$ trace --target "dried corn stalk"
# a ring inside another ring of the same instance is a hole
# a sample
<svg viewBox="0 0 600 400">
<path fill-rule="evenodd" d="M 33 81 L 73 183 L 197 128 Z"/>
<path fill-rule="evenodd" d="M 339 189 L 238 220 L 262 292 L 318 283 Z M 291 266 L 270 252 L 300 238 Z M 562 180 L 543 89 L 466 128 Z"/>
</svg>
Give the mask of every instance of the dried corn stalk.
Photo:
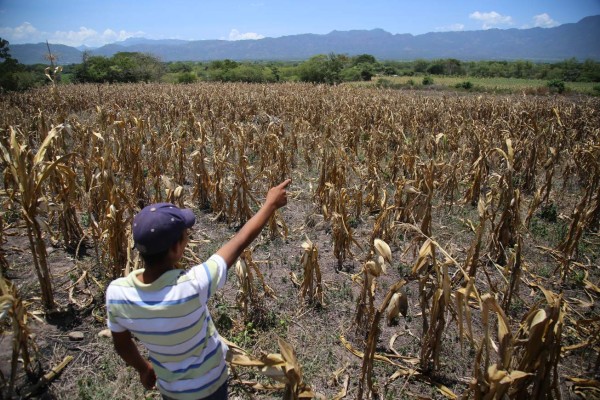
<svg viewBox="0 0 600 400">
<path fill-rule="evenodd" d="M 292 347 L 282 339 L 278 337 L 278 343 L 281 353 L 265 354 L 259 358 L 255 358 L 251 356 L 244 350 L 232 343 L 225 340 L 229 348 L 227 356 L 227 360 L 232 367 L 250 367 L 257 368 L 258 373 L 283 384 L 269 387 L 256 382 L 241 382 L 257 390 L 263 390 L 268 389 L 275 390 L 279 390 L 283 389 L 283 399 L 287 400 L 310 399 L 323 396 L 317 396 L 303 380 L 302 368 L 299 365 L 296 354 Z"/>
<path fill-rule="evenodd" d="M 361 371 L 361 377 L 359 384 L 357 395 L 357 400 L 364 399 L 365 383 L 367 384 L 367 394 L 372 393 L 376 395 L 378 391 L 373 382 L 373 369 L 376 352 L 377 343 L 381 332 L 380 327 L 380 322 L 390 303 L 394 295 L 400 292 L 407 281 L 401 279 L 393 285 L 389 290 L 380 306 L 373 315 L 371 324 L 368 333 Z"/>
<path fill-rule="evenodd" d="M 318 257 L 318 250 L 315 244 L 313 243 L 308 239 L 302 244 L 304 251 L 301 259 L 301 263 L 304 272 L 303 279 L 301 286 L 301 295 L 304 299 L 322 306 L 324 305 L 323 298 L 323 292 L 321 278 L 321 272 Z"/>
<path fill-rule="evenodd" d="M 524 318 L 516 335 L 511 334 L 509 321 L 505 313 L 491 294 L 487 294 L 482 297 L 482 318 L 484 329 L 484 335 L 475 359 L 473 380 L 465 397 L 472 393 L 476 400 L 507 397 L 511 399 L 534 398 L 561 398 L 557 368 L 560 357 L 561 348 L 560 343 L 563 325 L 564 313 L 562 297 L 540 287 L 545 296 L 548 307 L 544 309 L 534 306 Z M 498 318 L 498 344 L 496 347 L 490 333 L 490 311 L 494 311 Z M 497 353 L 498 362 L 492 364 L 492 352 Z"/>
<path fill-rule="evenodd" d="M 23 136 L 16 128 L 10 127 L 10 146 L 8 150 L 0 141 L 0 149 L 3 162 L 7 164 L 5 179 L 7 178 L 12 190 L 6 189 L 11 199 L 21 205 L 21 212 L 26 224 L 35 269 L 40 286 L 43 304 L 46 309 L 52 309 L 55 305 L 50 272 L 48 268 L 46 248 L 42 233 L 42 221 L 39 214 L 39 200 L 44 193 L 46 180 L 55 171 L 68 172 L 69 168 L 64 163 L 72 154 L 65 155 L 53 161 L 45 161 L 46 152 L 52 144 L 53 139 L 59 135 L 62 129 L 61 124 L 47 133 L 46 137 L 35 154 L 24 142 L 20 144 L 17 136 Z"/>
<path fill-rule="evenodd" d="M 373 317 L 375 313 L 374 300 L 377 286 L 375 278 L 386 273 L 386 262 L 391 262 L 392 257 L 390 248 L 385 242 L 379 239 L 375 239 L 374 244 L 375 254 L 373 254 L 373 260 L 370 260 L 365 263 L 361 272 L 362 288 L 361 293 L 358 298 L 355 318 L 356 330 L 357 334 L 361 335 L 365 335 L 371 326 Z"/>
<path fill-rule="evenodd" d="M 251 321 L 257 326 L 263 326 L 267 311 L 264 306 L 264 297 L 267 296 L 274 298 L 276 293 L 267 285 L 261 272 L 257 265 L 252 258 L 252 250 L 247 248 L 243 252 L 239 259 L 236 263 L 235 270 L 240 287 L 237 296 L 237 301 L 238 307 L 242 313 L 243 319 L 247 322 Z M 256 287 L 255 277 L 257 277 L 263 288 L 263 292 L 259 293 Z"/>
<path fill-rule="evenodd" d="M 10 364 L 10 377 L 6 394 L 8 398 L 12 398 L 15 383 L 17 376 L 17 369 L 19 362 L 19 356 L 22 360 L 24 370 L 29 374 L 33 374 L 33 367 L 30 355 L 31 350 L 37 351 L 37 349 L 27 325 L 27 321 L 28 313 L 14 285 L 0 274 L 0 323 L 0 333 L 3 333 L 4 327 L 9 326 L 12 328 L 12 350 Z M 5 381 L 2 386 L 6 385 Z M 8 324 L 5 323 L 8 319 Z"/>
</svg>

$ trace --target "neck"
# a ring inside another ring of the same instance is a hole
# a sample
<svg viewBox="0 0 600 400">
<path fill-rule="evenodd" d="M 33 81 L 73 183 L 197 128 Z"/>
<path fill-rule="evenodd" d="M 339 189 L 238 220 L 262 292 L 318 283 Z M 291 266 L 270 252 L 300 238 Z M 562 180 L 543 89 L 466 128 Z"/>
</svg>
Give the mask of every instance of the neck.
<svg viewBox="0 0 600 400">
<path fill-rule="evenodd" d="M 173 266 L 154 266 L 152 267 L 146 267 L 143 273 L 139 277 L 142 282 L 148 284 L 153 282 L 159 278 L 162 274 L 174 268 Z"/>
</svg>

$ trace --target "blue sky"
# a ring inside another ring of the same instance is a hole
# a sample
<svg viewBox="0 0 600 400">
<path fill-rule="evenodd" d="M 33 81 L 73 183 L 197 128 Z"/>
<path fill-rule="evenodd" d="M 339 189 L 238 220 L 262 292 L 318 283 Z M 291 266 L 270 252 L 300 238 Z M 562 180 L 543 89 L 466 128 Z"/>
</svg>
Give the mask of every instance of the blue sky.
<svg viewBox="0 0 600 400">
<path fill-rule="evenodd" d="M 307 33 L 325 34 L 335 30 L 368 29 L 381 28 L 392 33 L 409 33 L 415 35 L 431 32 L 468 30 L 549 27 L 576 22 L 586 16 L 600 14 L 600 0 L 365 0 L 361 1 L 339 0 L 249 0 L 245 1 L 209 0 L 186 1 L 182 0 L 102 0 L 0 0 L 0 36 L 14 44 L 47 41 L 75 46 L 86 45 L 94 47 L 132 37 L 144 37 L 154 39 L 173 38 L 191 40 L 216 39 L 232 40 L 255 39 Z"/>
</svg>

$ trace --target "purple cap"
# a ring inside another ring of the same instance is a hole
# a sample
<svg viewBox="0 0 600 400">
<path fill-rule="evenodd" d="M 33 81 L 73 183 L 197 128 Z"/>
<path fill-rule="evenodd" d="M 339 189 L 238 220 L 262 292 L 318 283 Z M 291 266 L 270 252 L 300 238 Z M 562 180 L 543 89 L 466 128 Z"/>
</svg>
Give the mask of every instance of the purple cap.
<svg viewBox="0 0 600 400">
<path fill-rule="evenodd" d="M 157 203 L 145 207 L 134 217 L 133 224 L 133 236 L 136 248 L 143 254 L 149 255 L 158 253 L 166 250 L 180 239 L 183 231 L 187 228 L 191 228 L 195 223 L 195 216 L 192 210 L 188 209 L 181 209 L 170 203 Z"/>
</svg>

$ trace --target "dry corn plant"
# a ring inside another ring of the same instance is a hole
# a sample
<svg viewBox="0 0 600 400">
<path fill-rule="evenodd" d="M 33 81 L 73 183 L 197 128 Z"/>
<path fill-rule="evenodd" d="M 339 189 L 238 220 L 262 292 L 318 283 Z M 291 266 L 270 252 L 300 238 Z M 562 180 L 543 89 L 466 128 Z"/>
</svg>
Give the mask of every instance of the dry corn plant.
<svg viewBox="0 0 600 400">
<path fill-rule="evenodd" d="M 33 361 L 30 355 L 31 351 L 36 352 L 37 348 L 27 325 L 28 313 L 25 306 L 18 293 L 16 287 L 0 273 L 0 334 L 5 335 L 4 328 L 8 326 L 12 327 L 12 349 L 10 361 L 10 376 L 7 383 L 6 377 L 4 377 L 0 371 L 0 396 L 4 395 L 7 398 L 13 398 L 13 392 L 15 383 L 17 376 L 17 369 L 21 360 L 23 368 L 28 375 L 33 375 L 34 370 Z"/>
<path fill-rule="evenodd" d="M 561 254 L 561 282 L 565 282 L 569 275 L 572 262 L 578 247 L 578 245 L 588 220 L 593 214 L 592 207 L 587 207 L 591 200 L 592 187 L 588 186 L 585 194 L 572 212 L 570 226 L 565 238 L 558 244 L 557 249 Z"/>
<path fill-rule="evenodd" d="M 509 252 L 508 262 L 503 272 L 504 276 L 507 281 L 507 283 L 503 298 L 502 305 L 504 311 L 508 312 L 513 297 L 518 290 L 518 284 L 521 278 L 522 268 L 522 256 L 521 258 L 523 243 L 522 236 L 518 234 L 515 246 Z"/>
<path fill-rule="evenodd" d="M 52 173 L 50 180 L 50 185 L 54 194 L 51 201 L 45 200 L 47 204 L 51 202 L 56 212 L 64 247 L 69 252 L 73 253 L 78 257 L 77 249 L 80 248 L 84 235 L 83 230 L 79 223 L 76 211 L 76 197 L 75 195 L 78 190 L 75 173 Z"/>
<path fill-rule="evenodd" d="M 127 246 L 128 242 L 128 238 L 131 234 L 131 230 L 130 225 L 133 214 L 132 209 L 123 199 L 123 194 L 115 194 L 114 203 L 109 205 L 99 226 L 102 231 L 102 252 L 103 264 L 106 266 L 111 277 L 115 279 L 123 275 L 123 271 L 131 269 Z"/>
<path fill-rule="evenodd" d="M 221 148 L 220 150 L 215 150 L 212 155 L 213 172 L 212 173 L 213 179 L 211 180 L 210 203 L 212 211 L 217 214 L 216 218 L 221 218 L 225 219 L 227 210 L 226 191 L 225 185 L 226 181 L 225 171 L 226 161 L 229 156 L 225 148 Z"/>
<path fill-rule="evenodd" d="M 34 266 L 40 286 L 42 301 L 45 308 L 49 310 L 55 306 L 50 272 L 48 268 L 46 248 L 42 232 L 43 221 L 40 215 L 39 200 L 43 195 L 47 178 L 55 171 L 62 174 L 74 174 L 73 170 L 63 163 L 74 154 L 72 153 L 59 157 L 52 161 L 45 161 L 46 150 L 52 145 L 52 140 L 62 131 L 62 126 L 57 126 L 49 132 L 35 154 L 27 145 L 19 142 L 16 135 L 23 136 L 17 129 L 10 127 L 10 145 L 8 149 L 0 143 L 3 161 L 8 165 L 5 171 L 5 182 L 9 182 L 13 189 L 5 188 L 11 200 L 20 204 L 22 213 L 27 229 L 27 233 L 32 253 Z"/>
<path fill-rule="evenodd" d="M 380 327 L 381 319 L 392 305 L 392 313 L 396 306 L 392 301 L 398 293 L 401 296 L 403 286 L 407 283 L 402 279 L 393 285 L 389 290 L 379 308 L 373 313 L 370 324 L 365 348 L 361 370 L 361 377 L 359 383 L 357 395 L 357 400 L 361 400 L 367 397 L 372 393 L 377 395 L 378 391 L 373 381 L 373 370 L 376 353 L 377 344 L 381 332 Z M 365 394 L 365 382 L 367 386 L 367 391 Z"/>
<path fill-rule="evenodd" d="M 499 197 L 497 209 L 501 211 L 497 225 L 492 218 L 492 231 L 489 246 L 490 255 L 495 261 L 501 265 L 505 265 L 507 260 L 506 255 L 507 250 L 515 245 L 517 234 L 521 226 L 520 215 L 520 193 L 519 189 L 514 189 L 513 180 L 513 173 L 514 153 L 511 140 L 507 139 L 506 141 L 507 153 L 498 148 L 494 150 L 502 155 L 506 162 L 506 167 L 505 172 L 501 177 L 496 189 Z"/>
<path fill-rule="evenodd" d="M 254 323 L 255 326 L 260 327 L 264 326 L 267 311 L 264 305 L 264 296 L 275 298 L 275 292 L 267 285 L 261 272 L 257 265 L 252 258 L 252 249 L 245 249 L 236 263 L 235 270 L 240 288 L 237 295 L 236 300 L 244 321 Z M 255 276 L 263 288 L 263 292 L 259 293 L 255 280 Z"/>
<path fill-rule="evenodd" d="M 322 210 L 325 220 L 331 220 L 333 240 L 333 245 L 334 255 L 338 262 L 338 270 L 341 269 L 345 260 L 353 256 L 351 249 L 353 243 L 362 250 L 360 245 L 353 236 L 353 228 L 349 225 L 350 215 L 347 207 L 351 205 L 351 201 L 346 188 L 336 189 L 334 185 L 328 182 L 325 186 L 328 189 L 324 191 L 327 205 L 323 203 Z"/>
<path fill-rule="evenodd" d="M 142 155 L 150 157 L 148 165 L 148 175 L 152 183 L 152 195 L 150 199 L 151 203 L 158 203 L 163 202 L 163 193 L 161 189 L 161 176 L 166 173 L 165 168 L 168 163 L 164 162 L 168 159 L 167 151 L 168 149 L 167 144 L 160 143 L 158 140 L 161 136 L 158 132 L 152 130 L 149 135 L 149 139 L 146 148 L 146 152 Z"/>
<path fill-rule="evenodd" d="M 420 278 L 419 282 L 421 307 L 423 314 L 423 331 L 424 333 L 421 344 L 420 365 L 423 371 L 438 370 L 440 363 L 439 358 L 443 341 L 442 337 L 446 324 L 446 315 L 447 309 L 451 306 L 450 299 L 451 292 L 450 285 L 450 279 L 448 273 L 448 263 L 446 262 L 440 266 L 432 256 L 433 265 L 435 272 L 435 277 L 429 282 L 427 276 Z"/>
<path fill-rule="evenodd" d="M 5 275 L 9 268 L 9 266 L 8 262 L 5 256 L 4 247 L 5 240 L 4 237 L 4 217 L 1 213 L 0 216 L 0 275 Z"/>
<path fill-rule="evenodd" d="M 379 212 L 374 223 L 374 227 L 371 236 L 371 243 L 377 238 L 390 242 L 395 238 L 395 217 L 394 213 L 395 207 L 394 205 L 387 206 L 387 194 L 385 190 L 383 190 L 383 195 L 380 200 L 379 208 Z"/>
<path fill-rule="evenodd" d="M 457 154 L 458 161 L 454 161 L 455 154 L 453 154 L 449 162 L 444 165 L 440 165 L 444 177 L 441 179 L 439 191 L 443 195 L 444 205 L 447 205 L 447 210 L 450 212 L 455 204 L 455 199 L 458 195 L 459 189 L 459 182 L 462 175 L 462 170 L 465 163 Z"/>
<path fill-rule="evenodd" d="M 174 183 L 171 179 L 162 174 L 161 179 L 165 188 L 165 202 L 171 203 L 176 205 L 181 208 L 185 207 L 184 206 L 183 199 L 183 187 Z"/>
<path fill-rule="evenodd" d="M 449 266 L 456 266 L 466 282 L 471 282 L 467 273 L 437 242 L 427 237 L 417 228 L 407 224 L 406 227 L 415 231 L 426 238 L 425 242 L 420 249 L 410 274 L 419 280 L 419 299 L 423 321 L 423 336 L 421 344 L 420 365 L 423 371 L 437 370 L 440 364 L 439 359 L 441 348 L 443 342 L 442 337 L 446 324 L 446 311 L 452 311 L 453 316 L 459 313 L 451 309 L 451 283 L 448 271 Z M 444 263 L 440 265 L 436 257 L 436 248 L 446 257 Z M 474 286 L 467 286 L 466 291 L 478 297 Z M 459 329 L 463 333 L 462 318 L 459 322 Z"/>
<path fill-rule="evenodd" d="M 522 371 L 511 369 L 511 360 L 514 349 L 514 341 L 507 316 L 491 294 L 486 294 L 481 298 L 482 320 L 484 332 L 475 359 L 473 371 L 473 377 L 469 385 L 469 390 L 463 395 L 463 399 L 468 399 L 472 393 L 475 400 L 492 399 L 502 399 L 507 393 L 511 384 L 520 379 L 524 378 L 527 374 Z M 495 311 L 498 319 L 498 346 L 492 339 L 490 331 L 490 311 Z M 498 363 L 491 364 L 491 352 L 496 349 L 498 353 Z"/>
<path fill-rule="evenodd" d="M 185 167 L 186 163 L 185 147 L 187 143 L 186 138 L 188 134 L 187 130 L 185 126 L 185 121 L 181 125 L 171 132 L 170 137 L 171 147 L 171 153 L 170 157 L 175 167 L 174 175 L 175 181 L 179 182 L 184 185 L 187 180 Z"/>
<path fill-rule="evenodd" d="M 345 260 L 352 256 L 351 248 L 353 241 L 360 249 L 360 246 L 353 237 L 353 230 L 348 224 L 348 219 L 347 215 L 333 212 L 331 217 L 332 223 L 333 247 L 334 255 L 338 262 L 337 269 L 340 270 L 343 268 L 343 264 Z"/>
<path fill-rule="evenodd" d="M 193 198 L 201 209 L 208 209 L 210 206 L 211 181 L 209 172 L 206 164 L 207 160 L 206 151 L 206 141 L 203 136 L 195 141 L 196 149 L 190 156 L 192 160 L 195 179 Z M 201 134 L 204 135 L 204 130 L 201 129 Z"/>
<path fill-rule="evenodd" d="M 475 206 L 480 196 L 481 192 L 482 184 L 486 181 L 488 174 L 489 169 L 485 155 L 481 155 L 471 166 L 471 175 L 468 180 L 471 184 L 464 197 L 465 202 Z"/>
<path fill-rule="evenodd" d="M 300 262 L 303 268 L 303 280 L 300 289 L 301 291 L 300 296 L 306 301 L 320 306 L 324 306 L 321 270 L 318 258 L 319 258 L 318 247 L 307 238 L 306 241 L 302 243 L 303 253 Z"/>
<path fill-rule="evenodd" d="M 424 203 L 415 208 L 415 218 L 417 221 L 421 220 L 421 225 L 420 229 L 425 235 L 430 237 L 432 234 L 431 230 L 432 216 L 432 206 L 435 184 L 435 171 L 436 167 L 432 159 L 427 167 L 423 167 L 424 175 L 421 186 L 421 192 L 426 196 Z M 421 209 L 424 211 L 419 211 Z"/>
<path fill-rule="evenodd" d="M 344 155 L 338 154 L 341 152 L 334 150 L 329 150 L 325 149 L 323 153 L 323 157 L 319 179 L 319 183 L 315 191 L 314 196 L 318 203 L 324 210 L 323 215 L 327 220 L 331 215 L 330 210 L 335 209 L 335 197 L 331 195 L 338 192 L 347 186 L 346 167 L 350 165 Z M 329 145 L 333 148 L 337 148 L 331 144 Z"/>
<path fill-rule="evenodd" d="M 130 137 L 128 149 L 129 166 L 127 170 L 130 174 L 131 178 L 131 191 L 138 205 L 142 208 L 148 203 L 149 197 L 146 185 L 146 180 L 144 174 L 144 159 L 143 157 L 145 137 L 149 122 L 142 118 L 132 117 L 134 128 L 129 136 Z"/>
<path fill-rule="evenodd" d="M 296 354 L 292 346 L 279 337 L 278 344 L 280 349 L 280 353 L 263 354 L 260 358 L 255 358 L 248 354 L 245 350 L 226 340 L 225 341 L 229 348 L 227 355 L 227 360 L 232 370 L 234 377 L 238 377 L 237 367 L 247 367 L 256 368 L 258 373 L 280 383 L 273 385 L 268 385 L 262 384 L 256 381 L 244 381 L 238 378 L 242 384 L 256 390 L 280 391 L 283 390 L 283 400 L 293 400 L 319 398 L 322 400 L 323 396 L 313 392 L 310 387 L 304 382 L 302 368 L 298 362 Z"/>
<path fill-rule="evenodd" d="M 251 202 L 258 205 L 258 202 L 251 193 L 251 186 L 254 180 L 249 173 L 253 168 L 249 163 L 245 151 L 245 142 L 246 138 L 243 131 L 240 127 L 236 140 L 236 150 L 233 163 L 234 167 L 233 176 L 232 188 L 228 203 L 227 215 L 228 223 L 235 221 L 242 225 L 252 217 L 253 213 L 251 209 Z"/>
<path fill-rule="evenodd" d="M 481 248 L 481 245 L 483 241 L 483 236 L 485 229 L 486 222 L 489 217 L 489 208 L 491 201 L 491 196 L 489 195 L 484 199 L 483 197 L 479 199 L 478 205 L 479 225 L 474 229 L 475 233 L 475 237 L 469 249 L 465 263 L 465 268 L 468 272 L 469 277 L 475 277 L 479 264 Z M 456 276 L 460 278 L 460 275 Z"/>
<path fill-rule="evenodd" d="M 367 261 L 363 266 L 360 278 L 357 273 L 352 279 L 362 284 L 361 292 L 357 300 L 356 314 L 355 316 L 356 334 L 364 338 L 372 324 L 372 319 L 375 313 L 375 309 L 374 302 L 377 285 L 375 278 L 386 273 L 386 261 L 391 264 L 391 251 L 387 243 L 379 239 L 375 239 L 373 246 L 375 251 L 371 255 L 372 260 Z"/>
<path fill-rule="evenodd" d="M 127 131 L 125 121 L 113 120 L 114 116 L 109 116 L 110 123 L 104 136 L 94 133 L 102 147 L 97 149 L 96 156 L 89 161 L 93 164 L 92 169 L 96 171 L 88 194 L 89 198 L 89 213 L 95 242 L 99 244 L 99 250 L 100 262 L 105 266 L 108 275 L 114 279 L 121 276 L 125 270 L 131 270 L 131 260 L 128 256 L 128 238 L 130 234 L 130 223 L 133 216 L 135 207 L 130 201 L 136 198 L 127 189 L 131 187 L 125 183 L 126 171 L 130 171 L 131 167 L 125 170 L 127 163 L 121 163 L 121 158 L 126 156 Z M 140 162 L 139 160 L 130 160 L 129 163 Z M 126 136 L 119 138 L 118 133 Z M 162 177 L 158 174 L 157 179 Z M 159 186 L 159 195 L 161 190 Z"/>
<path fill-rule="evenodd" d="M 410 180 L 400 179 L 396 182 L 395 205 L 396 214 L 394 218 L 397 222 L 420 223 L 422 232 L 427 236 L 431 236 L 431 218 L 433 197 L 435 193 L 435 165 L 432 160 L 428 165 L 422 165 L 414 172 L 415 180 Z M 423 237 L 418 235 L 414 238 L 413 243 L 417 244 Z"/>
<path fill-rule="evenodd" d="M 473 300 L 479 300 L 479 296 L 475 287 L 475 277 L 469 277 L 464 286 L 455 291 L 454 295 L 456 302 L 456 306 L 457 322 L 459 330 L 459 338 L 462 354 L 464 347 L 464 338 L 466 337 L 471 345 L 475 348 L 472 325 L 472 317 L 471 308 Z M 465 333 L 465 323 L 467 328 Z M 480 306 L 480 302 L 476 305 Z"/>
<path fill-rule="evenodd" d="M 561 398 L 557 368 L 560 357 L 561 348 L 560 344 L 563 326 L 564 310 L 562 297 L 540 287 L 548 305 L 545 309 L 535 305 L 524 318 L 516 335 L 511 334 L 508 318 L 493 296 L 489 294 L 482 296 L 482 317 L 484 328 L 484 335 L 475 359 L 474 374 L 469 390 L 462 398 L 469 398 L 471 393 L 476 400 L 480 399 L 503 398 L 515 399 L 532 398 L 536 399 L 549 398 Z M 494 343 L 489 331 L 490 321 L 490 310 L 496 311 L 498 319 L 498 346 Z M 491 355 L 492 351 L 497 352 L 498 362 L 492 364 Z"/>
<path fill-rule="evenodd" d="M 564 322 L 564 302 L 562 296 L 540 287 L 545 297 L 547 305 L 544 309 L 535 305 L 524 318 L 515 338 L 515 351 L 513 355 L 513 365 L 519 370 L 530 374 L 524 379 L 519 381 L 511 392 L 516 396 L 520 396 L 526 390 L 530 390 L 530 398 L 560 398 L 558 366 L 561 353 L 561 339 Z"/>
<path fill-rule="evenodd" d="M 70 253 L 75 253 L 78 248 L 80 248 L 84 235 L 83 231 L 79 223 L 76 210 L 77 202 L 80 190 L 77 181 L 77 177 L 73 167 L 72 170 L 61 172 L 54 171 L 49 175 L 47 185 L 48 189 L 45 194 L 40 200 L 41 205 L 45 207 L 44 211 L 49 217 L 49 226 L 53 225 L 56 219 L 61 235 L 63 247 Z M 66 142 L 71 141 L 74 131 L 69 123 L 66 123 L 61 133 L 54 140 L 54 145 L 48 148 L 46 152 L 47 159 L 55 159 L 54 155 L 55 151 L 59 153 L 69 153 L 69 147 Z M 41 127 L 46 128 L 45 118 L 41 110 L 40 113 Z"/>
<path fill-rule="evenodd" d="M 378 212 L 380 213 L 385 207 L 387 194 L 384 186 L 379 178 L 376 174 L 377 173 L 375 167 L 368 167 L 366 175 L 370 178 L 364 186 L 362 190 L 364 194 L 363 206 L 367 207 L 370 214 Z"/>
</svg>

